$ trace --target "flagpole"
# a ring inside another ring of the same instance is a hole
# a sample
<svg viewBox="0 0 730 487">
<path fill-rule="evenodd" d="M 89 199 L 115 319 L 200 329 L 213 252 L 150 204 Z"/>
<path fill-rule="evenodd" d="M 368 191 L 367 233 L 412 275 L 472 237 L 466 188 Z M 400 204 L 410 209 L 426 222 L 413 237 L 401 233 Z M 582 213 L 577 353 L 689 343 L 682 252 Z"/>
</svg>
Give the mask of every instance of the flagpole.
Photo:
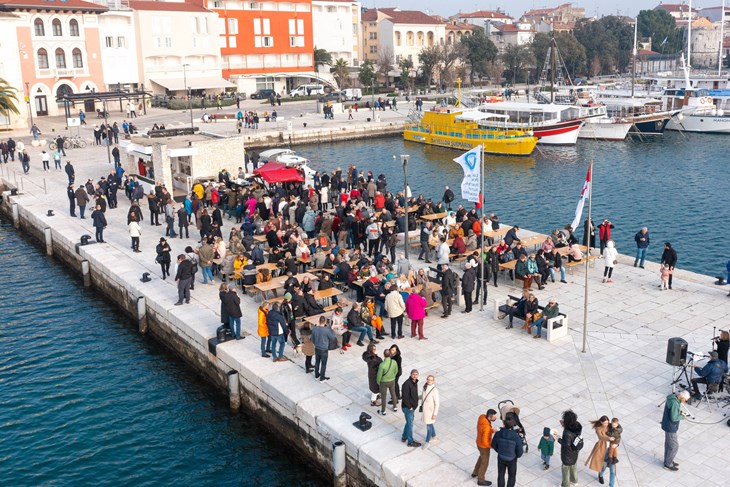
<svg viewBox="0 0 730 487">
<path fill-rule="evenodd" d="M 587 252 L 585 266 L 584 302 L 583 333 L 582 353 L 586 353 L 587 335 L 588 305 L 588 299 L 589 281 L 588 277 L 590 256 L 591 252 L 591 245 L 590 230 L 592 214 L 592 198 L 594 177 L 593 172 L 593 161 L 591 160 L 589 168 L 590 179 L 589 184 L 589 196 L 588 200 L 589 204 L 588 213 L 588 223 L 586 227 L 587 231 L 586 241 L 587 245 Z"/>
<path fill-rule="evenodd" d="M 482 293 L 485 293 L 480 301 L 480 311 L 483 311 L 484 307 L 484 302 L 486 301 L 487 291 L 484 277 L 485 275 L 485 266 L 483 254 L 484 242 L 484 231 L 483 227 L 484 223 L 485 199 L 485 194 L 484 189 L 485 185 L 484 162 L 484 143 L 481 147 L 480 176 L 481 182 L 481 223 L 480 228 L 481 234 L 479 240 L 479 252 L 478 256 L 481 270 L 480 275 Z"/>
</svg>

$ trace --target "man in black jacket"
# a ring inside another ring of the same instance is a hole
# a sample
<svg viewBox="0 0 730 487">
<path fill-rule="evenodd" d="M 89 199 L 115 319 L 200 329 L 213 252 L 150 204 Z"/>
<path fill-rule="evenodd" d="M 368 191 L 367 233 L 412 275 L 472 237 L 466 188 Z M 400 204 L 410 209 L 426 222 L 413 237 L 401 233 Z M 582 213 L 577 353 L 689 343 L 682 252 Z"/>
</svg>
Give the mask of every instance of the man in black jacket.
<svg viewBox="0 0 730 487">
<path fill-rule="evenodd" d="M 506 471 L 508 476 L 506 486 L 509 487 L 514 487 L 516 482 L 516 477 L 517 459 L 521 457 L 523 453 L 523 446 L 521 438 L 513 429 L 515 425 L 514 419 L 508 414 L 503 423 L 504 427 L 495 433 L 492 440 L 492 448 L 498 453 L 498 487 L 505 487 L 505 481 L 504 476 Z"/>
<path fill-rule="evenodd" d="M 68 188 L 67 189 L 67 196 L 69 200 L 69 204 L 70 206 L 69 208 L 71 217 L 76 217 L 75 211 L 76 207 L 76 202 L 75 191 L 73 185 L 74 184 L 69 184 Z"/>
<path fill-rule="evenodd" d="M 451 208 L 450 204 L 454 199 L 454 194 L 452 190 L 447 186 L 446 185 L 444 194 L 442 198 L 442 201 L 447 205 L 447 209 L 451 212 Z"/>
<path fill-rule="evenodd" d="M 229 326 L 232 336 L 237 340 L 241 340 L 241 320 L 242 314 L 240 306 L 240 297 L 238 296 L 235 283 L 230 283 L 228 286 L 228 292 L 226 293 L 225 302 L 226 309 L 229 317 Z M 191 261 L 187 260 L 185 261 L 189 262 Z"/>
<path fill-rule="evenodd" d="M 668 266 L 671 273 L 669 274 L 668 285 L 669 289 L 672 289 L 672 279 L 675 268 L 677 261 L 677 254 L 676 250 L 672 248 L 671 242 L 665 242 L 663 252 L 660 263 Z"/>
<path fill-rule="evenodd" d="M 272 344 L 271 349 L 273 358 L 273 362 L 285 362 L 288 360 L 283 357 L 283 353 L 286 341 L 286 337 L 289 333 L 289 329 L 281 312 L 279 303 L 274 303 L 266 318 L 268 331 Z"/>
<path fill-rule="evenodd" d="M 193 266 L 192 262 L 188 260 L 184 253 L 177 256 L 178 265 L 175 280 L 178 286 L 178 300 L 174 305 L 182 305 L 184 300 L 188 305 L 190 302 L 190 289 L 193 278 L 193 274 L 192 270 Z"/>
<path fill-rule="evenodd" d="M 354 332 L 361 332 L 357 344 L 359 346 L 364 346 L 363 339 L 367 333 L 370 343 L 380 343 L 376 340 L 373 340 L 372 327 L 368 324 L 364 323 L 360 315 L 361 303 L 355 302 L 352 307 L 347 316 L 347 323 L 348 329 Z"/>
<path fill-rule="evenodd" d="M 414 415 L 419 403 L 418 378 L 419 373 L 417 369 L 412 369 L 410 376 L 402 385 L 401 390 L 402 407 L 405 418 L 405 424 L 401 439 L 402 442 L 407 442 L 408 447 L 418 447 L 422 444 L 413 440 L 413 427 Z"/>
<path fill-rule="evenodd" d="M 96 241 L 100 243 L 105 243 L 103 239 L 103 233 L 104 229 L 107 225 L 107 221 L 100 205 L 97 204 L 94 211 L 92 212 L 91 216 L 95 230 Z"/>
<path fill-rule="evenodd" d="M 520 240 L 517 236 L 517 231 L 521 230 L 518 226 L 514 226 L 514 227 L 509 230 L 508 230 L 503 239 L 503 240 L 506 245 L 511 247 L 514 242 L 519 242 Z"/>
<path fill-rule="evenodd" d="M 420 240 L 421 250 L 418 257 L 418 260 L 423 260 L 424 256 L 427 263 L 430 263 L 429 256 L 430 252 L 429 245 L 429 239 L 431 235 L 431 222 L 427 221 L 423 226 L 420 233 Z"/>
<path fill-rule="evenodd" d="M 458 278 L 454 272 L 450 270 L 448 264 L 442 264 L 442 280 L 441 287 L 442 285 L 441 295 L 443 311 L 442 318 L 446 318 L 451 314 L 453 303 L 453 297 L 456 291 Z"/>
<path fill-rule="evenodd" d="M 472 294 L 474 290 L 476 281 L 476 275 L 475 271 L 472 267 L 471 263 L 467 262 L 465 265 L 465 270 L 462 276 L 462 293 L 464 297 L 465 301 L 465 309 L 461 313 L 470 313 L 472 310 Z"/>
</svg>

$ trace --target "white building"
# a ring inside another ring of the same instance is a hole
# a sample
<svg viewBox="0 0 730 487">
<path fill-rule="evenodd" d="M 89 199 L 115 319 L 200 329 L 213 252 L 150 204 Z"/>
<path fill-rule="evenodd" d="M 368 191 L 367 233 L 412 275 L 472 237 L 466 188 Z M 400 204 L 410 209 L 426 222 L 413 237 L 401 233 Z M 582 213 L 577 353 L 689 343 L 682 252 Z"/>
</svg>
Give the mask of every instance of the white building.
<svg viewBox="0 0 730 487">
<path fill-rule="evenodd" d="M 129 0 L 93 0 L 93 2 L 107 7 L 109 10 L 99 16 L 99 30 L 103 77 L 107 90 L 128 89 L 132 90 L 141 89 L 140 82 L 141 77 L 137 57 L 137 45 L 136 32 L 133 12 L 129 5 Z"/>
<path fill-rule="evenodd" d="M 174 92 L 184 92 L 187 86 L 194 90 L 205 90 L 216 93 L 226 88 L 235 86 L 221 77 L 220 23 L 218 14 L 194 3 L 143 1 L 130 0 L 129 4 L 133 11 L 136 30 L 137 60 L 142 81 L 146 89 L 157 94 L 163 94 L 167 91 Z"/>
<path fill-rule="evenodd" d="M 464 23 L 467 23 L 485 28 L 485 25 L 490 22 L 496 22 L 506 24 L 513 24 L 513 18 L 500 11 L 480 10 L 469 13 L 461 13 L 461 12 L 452 18 Z"/>
<path fill-rule="evenodd" d="M 359 66 L 361 30 L 361 5 L 359 1 L 343 0 L 312 0 L 312 18 L 314 46 L 318 49 L 323 49 L 332 54 L 333 63 L 340 58 L 345 59 L 350 66 Z"/>
<path fill-rule="evenodd" d="M 382 50 L 392 50 L 394 57 L 394 64 L 397 66 L 401 59 L 410 59 L 417 67 L 419 63 L 418 55 L 424 48 L 444 44 L 446 35 L 446 23 L 419 11 L 404 11 L 397 8 L 385 8 L 381 9 L 370 9 L 362 14 L 364 51 L 363 58 L 377 61 Z"/>
<path fill-rule="evenodd" d="M 487 35 L 502 54 L 508 45 L 516 45 L 521 46 L 531 43 L 536 31 L 530 24 L 524 23 L 511 24 L 491 23 L 487 23 Z"/>
</svg>

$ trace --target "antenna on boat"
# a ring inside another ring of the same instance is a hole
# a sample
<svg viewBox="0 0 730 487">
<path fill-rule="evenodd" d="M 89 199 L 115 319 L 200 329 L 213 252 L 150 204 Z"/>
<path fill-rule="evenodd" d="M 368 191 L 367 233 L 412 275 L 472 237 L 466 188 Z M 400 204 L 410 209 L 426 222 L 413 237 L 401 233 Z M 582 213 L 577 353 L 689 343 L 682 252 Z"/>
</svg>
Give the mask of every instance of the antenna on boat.
<svg viewBox="0 0 730 487">
<path fill-rule="evenodd" d="M 631 94 L 631 98 L 634 98 L 635 83 L 636 77 L 636 67 L 637 45 L 638 21 L 638 16 L 635 21 L 634 32 L 634 39 L 632 55 L 632 77 Z"/>
<path fill-rule="evenodd" d="M 724 49 L 724 34 L 725 12 L 725 0 L 723 0 L 722 5 L 721 13 L 720 38 L 720 42 L 718 60 L 718 76 L 722 76 L 723 47 Z"/>
</svg>

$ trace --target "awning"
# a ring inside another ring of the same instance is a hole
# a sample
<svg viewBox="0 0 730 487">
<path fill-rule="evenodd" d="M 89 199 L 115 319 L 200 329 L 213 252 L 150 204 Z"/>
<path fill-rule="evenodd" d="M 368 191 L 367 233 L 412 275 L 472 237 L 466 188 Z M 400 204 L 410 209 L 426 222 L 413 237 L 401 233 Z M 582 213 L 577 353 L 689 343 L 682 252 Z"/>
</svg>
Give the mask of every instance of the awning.
<svg viewBox="0 0 730 487">
<path fill-rule="evenodd" d="M 171 91 L 183 91 L 188 87 L 192 89 L 203 89 L 224 88 L 235 87 L 236 85 L 227 81 L 221 77 L 212 77 L 187 78 L 187 87 L 185 85 L 183 78 L 153 79 L 151 81 Z"/>
<path fill-rule="evenodd" d="M 281 163 L 277 162 L 269 162 L 254 170 L 254 174 L 261 177 L 269 184 L 281 182 L 304 182 L 304 177 L 297 169 L 288 167 Z"/>
</svg>

